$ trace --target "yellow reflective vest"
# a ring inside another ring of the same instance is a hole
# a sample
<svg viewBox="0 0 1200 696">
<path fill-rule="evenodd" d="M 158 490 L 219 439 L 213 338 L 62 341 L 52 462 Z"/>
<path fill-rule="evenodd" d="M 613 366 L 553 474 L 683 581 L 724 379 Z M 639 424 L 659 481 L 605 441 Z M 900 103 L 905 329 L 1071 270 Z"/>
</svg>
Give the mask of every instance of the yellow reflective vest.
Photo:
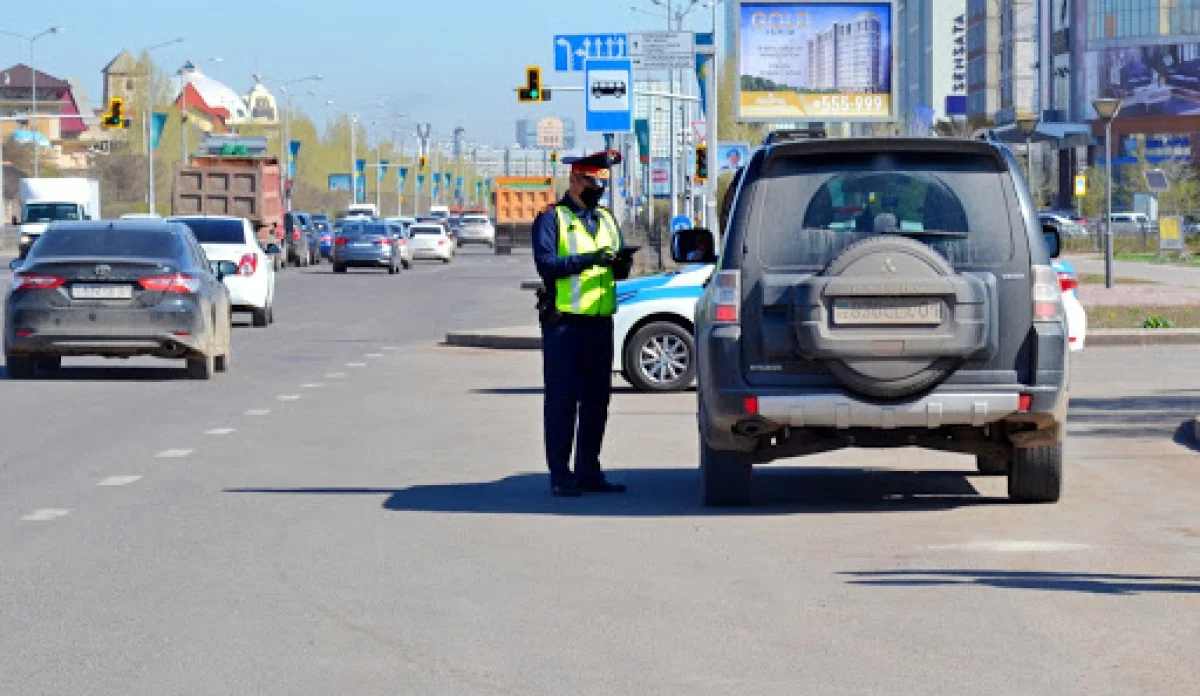
<svg viewBox="0 0 1200 696">
<path fill-rule="evenodd" d="M 592 266 L 575 275 L 556 280 L 556 308 L 560 313 L 577 315 L 612 316 L 616 310 L 616 298 L 615 277 L 611 267 Z M 568 207 L 560 205 L 556 207 L 558 223 L 558 254 L 559 258 L 601 251 L 607 249 L 616 252 L 622 247 L 619 229 L 610 211 L 601 207 L 597 209 L 598 225 L 595 237 L 590 234 L 581 220 Z"/>
</svg>

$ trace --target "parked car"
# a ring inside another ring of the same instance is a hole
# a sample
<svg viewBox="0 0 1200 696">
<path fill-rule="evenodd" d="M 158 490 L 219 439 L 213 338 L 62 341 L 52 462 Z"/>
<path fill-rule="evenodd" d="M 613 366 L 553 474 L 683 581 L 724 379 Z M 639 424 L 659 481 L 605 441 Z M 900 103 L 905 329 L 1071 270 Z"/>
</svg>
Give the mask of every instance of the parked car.
<svg viewBox="0 0 1200 696">
<path fill-rule="evenodd" d="M 1129 236 L 1142 236 L 1156 231 L 1156 225 L 1144 213 L 1124 212 L 1113 212 L 1110 218 L 1114 237 Z"/>
<path fill-rule="evenodd" d="M 495 229 L 488 217 L 484 215 L 468 214 L 463 216 L 461 226 L 458 231 L 458 245 L 463 246 L 470 244 L 483 244 L 494 248 L 495 240 Z"/>
<path fill-rule="evenodd" d="M 397 249 L 397 241 L 393 237 L 388 225 L 382 221 L 363 219 L 358 220 L 348 219 L 340 227 L 334 244 L 333 267 L 334 273 L 344 273 L 351 267 L 385 268 L 389 274 L 398 274 L 401 263 Z"/>
<path fill-rule="evenodd" d="M 443 224 L 419 222 L 409 228 L 410 239 L 409 243 L 413 250 L 414 259 L 429 259 L 440 260 L 444 263 L 449 263 L 454 255 L 454 244 Z"/>
<path fill-rule="evenodd" d="M 290 264 L 302 267 L 307 267 L 319 261 L 319 245 L 312 225 L 311 218 L 305 213 L 292 211 L 284 215 L 285 235 L 285 264 Z"/>
<path fill-rule="evenodd" d="M 727 226 L 721 263 L 696 306 L 701 498 L 708 505 L 743 505 L 754 501 L 754 466 L 780 459 L 852 447 L 919 447 L 974 455 L 981 473 L 1007 475 L 1009 498 L 1022 502 L 1054 502 L 1061 496 L 1063 444 L 1067 415 L 1068 334 L 1059 277 L 1051 265 L 1063 242 L 1056 230 L 1042 231 L 1014 155 L 1001 144 L 974 139 L 859 138 L 782 142 L 757 149 L 747 166 Z M 711 233 L 687 229 L 674 234 L 671 256 L 680 262 L 712 242 Z"/>
<path fill-rule="evenodd" d="M 249 219 L 221 216 L 189 216 L 170 218 L 186 225 L 200 243 L 210 261 L 229 261 L 236 265 L 236 273 L 225 275 L 223 282 L 229 290 L 233 311 L 250 313 L 254 327 L 265 327 L 274 320 L 275 273 L 271 255 L 279 250 L 273 244 L 263 250 Z"/>
<path fill-rule="evenodd" d="M 1089 236 L 1086 226 L 1072 218 L 1062 214 L 1050 212 L 1042 212 L 1038 215 L 1040 223 L 1054 225 L 1058 230 L 1062 237 L 1074 239 L 1085 238 Z"/>
<path fill-rule="evenodd" d="M 4 347 L 8 377 L 18 379 L 34 378 L 38 371 L 57 371 L 64 357 L 95 356 L 124 358 L 142 356 L 185 360 L 186 372 L 193 379 L 210 379 L 213 372 L 228 369 L 232 333 L 230 296 L 222 277 L 238 272 L 236 265 L 228 261 L 209 261 L 193 234 L 180 222 L 142 220 L 55 223 L 48 228 L 23 262 L 13 261 L 14 274 L 5 302 Z"/>
<path fill-rule="evenodd" d="M 713 272 L 713 263 L 687 265 L 677 272 L 648 276 L 617 282 L 618 311 L 614 317 L 614 356 L 613 371 L 619 373 L 637 390 L 647 392 L 677 391 L 688 388 L 695 379 L 695 348 L 693 324 L 696 304 Z"/>
</svg>

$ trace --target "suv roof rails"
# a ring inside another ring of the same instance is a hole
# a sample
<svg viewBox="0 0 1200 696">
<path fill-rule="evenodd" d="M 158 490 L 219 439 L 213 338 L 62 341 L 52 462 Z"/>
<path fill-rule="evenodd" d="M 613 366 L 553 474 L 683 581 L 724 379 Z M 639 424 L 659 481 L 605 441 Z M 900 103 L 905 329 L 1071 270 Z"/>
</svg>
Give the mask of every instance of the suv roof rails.
<svg viewBox="0 0 1200 696">
<path fill-rule="evenodd" d="M 767 146 L 783 142 L 787 142 L 801 140 L 822 139 L 827 137 L 827 133 L 823 127 L 818 128 L 786 129 L 774 130 L 767 134 L 762 142 L 763 146 Z"/>
</svg>

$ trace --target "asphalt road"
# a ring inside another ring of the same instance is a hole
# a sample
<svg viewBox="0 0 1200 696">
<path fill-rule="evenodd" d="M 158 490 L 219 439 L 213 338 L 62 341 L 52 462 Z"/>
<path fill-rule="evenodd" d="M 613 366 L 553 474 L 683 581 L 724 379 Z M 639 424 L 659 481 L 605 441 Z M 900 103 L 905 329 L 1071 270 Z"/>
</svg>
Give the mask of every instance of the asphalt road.
<svg viewBox="0 0 1200 696">
<path fill-rule="evenodd" d="M 70 362 L 54 380 L 0 383 L 6 405 L 0 437 L 0 694 L 386 694 L 739 693 L 1072 694 L 1195 693 L 1200 668 L 1200 454 L 1183 440 L 1180 425 L 1200 410 L 1200 355 L 1189 349 L 1089 349 L 1075 360 L 1066 498 L 1056 506 L 1007 505 L 1003 480 L 975 476 L 967 458 L 918 452 L 845 452 L 763 472 L 764 507 L 732 514 L 698 507 L 693 395 L 615 395 L 605 458 L 614 478 L 632 485 L 628 496 L 556 500 L 547 495 L 540 444 L 540 367 L 538 353 L 451 349 L 434 343 L 449 329 L 527 324 L 531 298 L 515 286 L 530 274 L 528 258 L 466 253 L 452 265 L 424 264 L 400 275 L 289 270 L 280 276 L 278 325 L 237 329 L 231 373 L 200 384 L 153 363 Z"/>
</svg>

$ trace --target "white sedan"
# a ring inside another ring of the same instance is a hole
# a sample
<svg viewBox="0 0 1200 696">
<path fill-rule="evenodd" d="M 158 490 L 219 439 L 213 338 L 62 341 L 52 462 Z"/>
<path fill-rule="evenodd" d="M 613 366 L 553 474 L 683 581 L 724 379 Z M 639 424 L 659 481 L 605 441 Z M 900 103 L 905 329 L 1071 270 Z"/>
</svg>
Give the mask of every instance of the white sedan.
<svg viewBox="0 0 1200 696">
<path fill-rule="evenodd" d="M 458 233 L 458 243 L 462 246 L 469 244 L 484 244 L 492 248 L 495 243 L 495 229 L 490 220 L 487 216 L 478 214 L 468 214 L 463 216 L 461 226 Z"/>
<path fill-rule="evenodd" d="M 414 259 L 427 259 L 440 260 L 444 263 L 449 263 L 454 255 L 454 242 L 447 233 L 444 225 L 437 223 L 416 223 L 409 228 L 409 245 Z"/>
<path fill-rule="evenodd" d="M 685 267 L 676 273 L 661 274 L 622 281 L 617 284 L 618 310 L 614 318 L 614 356 L 613 371 L 621 373 L 630 384 L 640 391 L 657 392 L 683 390 L 690 386 L 695 377 L 694 317 L 696 304 L 715 267 L 711 264 L 698 264 Z"/>
<path fill-rule="evenodd" d="M 273 308 L 275 277 L 272 253 L 278 253 L 278 248 L 263 249 L 250 222 L 244 218 L 224 216 L 196 216 L 170 218 L 188 226 L 202 246 L 210 262 L 229 261 L 237 265 L 238 274 L 226 276 L 223 281 L 229 292 L 233 311 L 251 313 L 253 326 L 264 327 L 274 321 Z"/>
</svg>

